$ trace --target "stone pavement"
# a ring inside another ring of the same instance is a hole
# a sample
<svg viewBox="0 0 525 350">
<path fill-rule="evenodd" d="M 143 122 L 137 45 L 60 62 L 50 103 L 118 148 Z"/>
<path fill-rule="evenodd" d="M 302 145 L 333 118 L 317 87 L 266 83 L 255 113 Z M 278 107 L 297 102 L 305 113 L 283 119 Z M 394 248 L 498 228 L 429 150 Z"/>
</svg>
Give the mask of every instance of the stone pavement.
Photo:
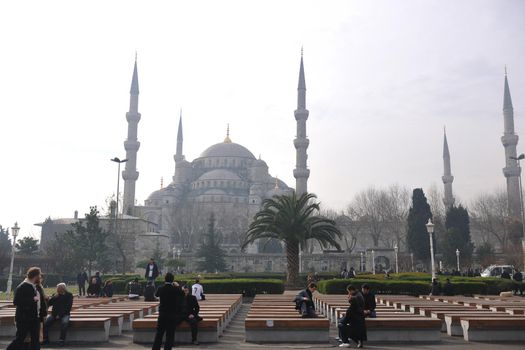
<svg viewBox="0 0 525 350">
<path fill-rule="evenodd" d="M 244 320 L 251 304 L 244 303 L 241 308 L 217 343 L 211 344 L 202 344 L 198 346 L 188 345 L 179 345 L 175 348 L 186 349 L 209 349 L 242 350 L 283 349 L 317 349 L 338 348 L 338 343 L 333 339 L 336 335 L 336 329 L 332 325 L 331 334 L 331 340 L 330 344 L 317 344 L 313 345 L 305 344 L 271 344 L 263 345 L 247 343 L 244 342 Z M 507 350 L 523 350 L 525 347 L 523 343 L 505 344 L 500 344 L 465 342 L 462 337 L 450 337 L 444 334 L 440 343 L 418 344 L 380 344 L 376 343 L 370 344 L 365 343 L 366 349 L 382 350 L 392 349 L 445 350 L 491 350 L 495 348 Z M 134 344 L 132 341 L 132 334 L 127 333 L 118 337 L 110 337 L 110 343 L 86 344 L 68 344 L 64 347 L 60 347 L 53 345 L 44 347 L 41 349 L 51 349 L 55 350 L 64 349 L 102 350 L 116 350 L 120 349 L 131 350 L 142 350 L 151 348 L 151 346 Z M 5 349 L 10 341 L 5 338 L 0 338 L 0 349 Z"/>
</svg>

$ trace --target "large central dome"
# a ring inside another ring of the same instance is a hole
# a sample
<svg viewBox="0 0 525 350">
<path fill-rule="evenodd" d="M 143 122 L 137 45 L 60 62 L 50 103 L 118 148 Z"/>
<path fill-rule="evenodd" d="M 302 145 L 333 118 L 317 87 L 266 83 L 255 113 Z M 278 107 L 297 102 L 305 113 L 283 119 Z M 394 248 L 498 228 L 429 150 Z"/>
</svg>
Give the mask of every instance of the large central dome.
<svg viewBox="0 0 525 350">
<path fill-rule="evenodd" d="M 235 143 L 229 142 L 223 142 L 211 146 L 204 151 L 200 156 L 201 158 L 208 157 L 238 157 L 243 158 L 256 159 L 252 153 L 248 149 L 241 145 Z"/>
</svg>

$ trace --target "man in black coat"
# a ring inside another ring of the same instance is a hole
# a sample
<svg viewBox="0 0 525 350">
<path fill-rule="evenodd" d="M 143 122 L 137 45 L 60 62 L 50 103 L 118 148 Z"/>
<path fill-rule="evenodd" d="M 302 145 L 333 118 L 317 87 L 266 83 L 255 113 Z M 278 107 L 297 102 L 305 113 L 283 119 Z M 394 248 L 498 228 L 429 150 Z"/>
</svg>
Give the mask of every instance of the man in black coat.
<svg viewBox="0 0 525 350">
<path fill-rule="evenodd" d="M 186 322 L 190 325 L 192 338 L 192 344 L 197 345 L 199 344 L 197 340 L 198 326 L 198 322 L 203 319 L 199 316 L 200 307 L 196 297 L 191 294 L 190 288 L 187 285 L 183 287 L 184 296 L 182 304 L 182 314 Z"/>
<path fill-rule="evenodd" d="M 17 350 L 22 349 L 25 338 L 29 334 L 31 338 L 30 350 L 40 350 L 39 338 L 40 326 L 39 319 L 40 295 L 37 291 L 36 286 L 40 279 L 41 272 L 38 267 L 33 267 L 28 270 L 26 279 L 16 288 L 13 303 L 16 307 L 15 320 L 17 330 L 15 338 L 8 346 L 5 350 Z"/>
<path fill-rule="evenodd" d="M 349 339 L 352 339 L 357 344 L 357 348 L 363 348 L 363 341 L 367 340 L 364 310 L 364 299 L 361 293 L 356 288 L 351 285 L 347 287 L 349 302 L 350 304 L 343 318 L 338 323 L 340 338 L 342 343 L 339 347 L 350 347 Z"/>
<path fill-rule="evenodd" d="M 294 300 L 296 304 L 296 309 L 301 313 L 303 318 L 312 318 L 316 317 L 315 309 L 315 305 L 313 301 L 313 292 L 315 292 L 318 286 L 314 282 L 310 282 L 307 288 L 299 292 L 296 296 Z"/>
<path fill-rule="evenodd" d="M 369 285 L 367 284 L 363 284 L 362 287 L 361 292 L 364 299 L 364 313 L 365 317 L 374 318 L 376 318 L 376 306 L 375 295 L 371 290 Z"/>
<path fill-rule="evenodd" d="M 151 258 L 149 263 L 146 267 L 145 275 L 145 279 L 149 282 L 152 282 L 154 286 L 154 282 L 155 280 L 159 275 L 159 271 L 158 267 L 153 258 Z"/>
<path fill-rule="evenodd" d="M 88 280 L 88 277 L 86 272 L 84 271 L 82 271 L 78 273 L 77 278 L 77 282 L 79 290 L 79 296 L 85 296 L 86 294 L 86 286 L 85 286 Z"/>
<path fill-rule="evenodd" d="M 157 289 L 155 296 L 159 298 L 159 314 L 157 324 L 157 328 L 152 350 L 160 350 L 164 333 L 166 333 L 166 338 L 164 346 L 164 350 L 171 350 L 173 345 L 176 326 L 181 323 L 183 319 L 182 310 L 182 300 L 184 295 L 177 283 L 174 283 L 174 275 L 168 272 L 165 276 L 165 284 Z"/>
<path fill-rule="evenodd" d="M 52 308 L 52 313 L 47 318 L 44 324 L 43 335 L 43 344 L 49 344 L 49 329 L 55 321 L 60 321 L 60 332 L 59 345 L 64 346 L 68 324 L 69 324 L 70 314 L 73 302 L 73 295 L 67 291 L 65 283 L 59 283 L 57 286 L 57 294 L 55 294 L 49 299 L 48 303 Z"/>
</svg>

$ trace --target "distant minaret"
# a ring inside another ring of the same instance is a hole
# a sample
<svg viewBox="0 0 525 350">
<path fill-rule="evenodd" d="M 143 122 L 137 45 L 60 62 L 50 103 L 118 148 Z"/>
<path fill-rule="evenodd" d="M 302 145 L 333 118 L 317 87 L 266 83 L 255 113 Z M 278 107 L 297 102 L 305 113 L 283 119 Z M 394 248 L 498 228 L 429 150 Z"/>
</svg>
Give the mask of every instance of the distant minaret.
<svg viewBox="0 0 525 350">
<path fill-rule="evenodd" d="M 521 214 L 520 193 L 519 180 L 521 169 L 518 167 L 517 160 L 511 159 L 517 157 L 516 145 L 517 145 L 519 137 L 515 134 L 513 108 L 507 76 L 507 72 L 505 67 L 504 92 L 503 110 L 504 124 L 504 134 L 501 138 L 501 140 L 505 149 L 505 161 L 506 165 L 503 171 L 507 181 L 507 189 L 509 213 L 512 217 L 520 221 L 521 221 Z"/>
<path fill-rule="evenodd" d="M 137 141 L 137 129 L 138 123 L 141 119 L 141 115 L 138 111 L 138 105 L 139 89 L 137 69 L 137 59 L 135 56 L 135 61 L 130 92 L 130 103 L 129 112 L 126 113 L 126 117 L 128 124 L 128 135 L 124 145 L 126 152 L 127 161 L 122 176 L 124 180 L 124 188 L 123 211 L 124 214 L 132 215 L 135 202 L 135 185 L 139 175 L 138 171 L 136 170 L 137 152 L 140 146 L 140 142 Z"/>
<path fill-rule="evenodd" d="M 297 108 L 294 113 L 297 124 L 297 133 L 294 141 L 294 145 L 296 149 L 296 167 L 293 172 L 294 176 L 296 179 L 296 194 L 299 196 L 307 192 L 307 183 L 310 172 L 307 168 L 307 150 L 309 143 L 306 134 L 306 121 L 309 115 L 309 112 L 306 108 L 306 93 L 305 78 L 303 62 L 303 53 L 301 49 L 301 56 L 298 89 L 298 93 Z"/>
<path fill-rule="evenodd" d="M 176 163 L 177 162 L 183 160 L 184 160 L 183 149 L 183 137 L 182 118 L 182 109 L 180 112 L 180 116 L 178 128 L 177 138 L 177 142 L 176 153 L 174 158 Z"/>
<path fill-rule="evenodd" d="M 448 210 L 450 208 L 454 205 L 455 200 L 453 196 L 452 185 L 454 178 L 451 173 L 451 166 L 449 149 L 446 134 L 446 130 L 444 130 L 443 158 L 444 166 L 444 175 L 442 176 L 442 180 L 444 184 L 444 197 L 443 201 L 446 209 Z"/>
</svg>

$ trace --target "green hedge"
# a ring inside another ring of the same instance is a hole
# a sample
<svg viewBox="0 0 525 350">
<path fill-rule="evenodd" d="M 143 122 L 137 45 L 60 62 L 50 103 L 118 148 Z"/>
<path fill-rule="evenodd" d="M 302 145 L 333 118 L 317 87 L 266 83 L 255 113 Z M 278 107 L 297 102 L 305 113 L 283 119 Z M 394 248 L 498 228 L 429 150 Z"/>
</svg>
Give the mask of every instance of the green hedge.
<svg viewBox="0 0 525 350">
<path fill-rule="evenodd" d="M 337 279 L 320 281 L 318 284 L 318 291 L 324 294 L 346 294 L 346 287 L 350 284 L 359 287 L 365 283 L 369 284 L 373 291 L 378 294 L 424 295 L 430 292 L 431 287 L 429 282 L 409 280 L 385 280 L 363 279 Z M 509 291 L 513 289 L 514 282 L 509 280 L 501 279 L 494 281 L 489 279 L 488 281 L 479 280 L 475 281 L 459 282 L 452 281 L 453 289 L 454 294 L 462 295 L 485 294 L 498 294 L 503 291 Z"/>
<path fill-rule="evenodd" d="M 200 282 L 203 286 L 205 293 L 232 294 L 242 294 L 245 296 L 253 296 L 257 294 L 282 294 L 284 291 L 284 284 L 283 280 L 273 279 L 204 279 Z M 112 278 L 115 294 L 126 294 L 128 283 L 136 277 L 131 278 L 120 279 Z M 176 275 L 176 281 L 181 285 L 190 285 L 194 283 L 194 279 L 185 279 L 179 278 L 183 275 Z M 165 282 L 160 278 L 156 280 L 156 286 L 158 286 Z M 138 279 L 144 289 L 146 283 L 146 279 Z"/>
</svg>

